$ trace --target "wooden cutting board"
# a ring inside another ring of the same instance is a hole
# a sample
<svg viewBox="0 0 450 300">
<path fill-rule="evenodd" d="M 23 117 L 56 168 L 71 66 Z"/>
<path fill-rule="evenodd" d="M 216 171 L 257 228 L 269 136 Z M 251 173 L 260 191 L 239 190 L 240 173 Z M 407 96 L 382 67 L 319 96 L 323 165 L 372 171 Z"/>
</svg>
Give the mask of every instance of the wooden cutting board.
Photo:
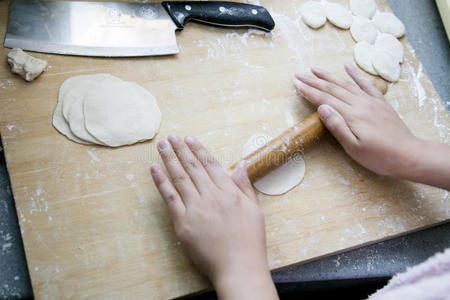
<svg viewBox="0 0 450 300">
<path fill-rule="evenodd" d="M 340 30 L 328 24 L 315 32 L 301 22 L 299 8 L 302 1 L 266 1 L 259 3 L 269 9 L 277 24 L 271 37 L 251 34 L 246 30 L 223 29 L 191 24 L 177 35 L 181 54 L 168 57 L 111 59 L 35 54 L 49 62 L 49 69 L 33 83 L 27 83 L 9 72 L 6 61 L 7 49 L 1 48 L 0 85 L 0 129 L 23 238 L 34 294 L 37 299 L 85 298 L 156 299 L 171 298 L 207 289 L 209 284 L 193 268 L 174 234 L 165 205 L 155 189 L 149 174 L 150 165 L 160 163 L 155 144 L 172 133 L 182 136 L 189 134 L 197 136 L 226 167 L 239 160 L 243 144 L 255 133 L 265 133 L 274 136 L 313 112 L 314 108 L 296 94 L 292 82 L 295 71 L 306 71 L 311 65 L 319 65 L 343 76 L 343 62 L 352 61 L 353 42 L 349 31 Z M 277 269 L 420 229 L 450 219 L 450 204 L 448 192 L 426 186 L 374 175 L 351 160 L 331 136 L 327 137 L 305 152 L 307 171 L 303 183 L 288 194 L 278 197 L 258 195 L 265 216 L 270 267 Z M 163 114 L 161 131 L 155 140 L 117 149 L 79 145 L 68 140 L 52 127 L 51 118 L 57 99 L 58 89 L 64 80 L 72 76 L 107 72 L 126 80 L 137 82 L 155 95 Z M 403 38 L 406 56 L 400 82 L 391 86 L 386 98 L 417 136 L 449 143 L 450 118 L 409 43 Z M 4 38 L 7 19 L 8 2 L 0 2 L 0 37 Z M 384 0 L 377 2 L 381 10 L 390 10 Z"/>
</svg>

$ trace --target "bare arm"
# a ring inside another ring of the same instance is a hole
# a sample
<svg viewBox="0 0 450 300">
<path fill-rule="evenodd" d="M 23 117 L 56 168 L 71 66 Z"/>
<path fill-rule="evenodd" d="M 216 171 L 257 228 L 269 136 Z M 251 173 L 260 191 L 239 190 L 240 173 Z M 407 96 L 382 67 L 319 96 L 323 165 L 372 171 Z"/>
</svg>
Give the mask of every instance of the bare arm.
<svg viewBox="0 0 450 300">
<path fill-rule="evenodd" d="M 435 142 L 420 140 L 412 134 L 390 105 L 384 101 L 384 97 L 376 88 L 374 84 L 351 64 L 346 64 L 345 69 L 354 82 L 345 81 L 334 75 L 319 68 L 312 68 L 312 74 L 297 74 L 294 83 L 301 94 L 308 100 L 319 107 L 318 112 L 325 125 L 352 158 L 365 167 L 380 175 L 394 176 L 443 188 L 450 189 L 450 146 Z"/>
</svg>

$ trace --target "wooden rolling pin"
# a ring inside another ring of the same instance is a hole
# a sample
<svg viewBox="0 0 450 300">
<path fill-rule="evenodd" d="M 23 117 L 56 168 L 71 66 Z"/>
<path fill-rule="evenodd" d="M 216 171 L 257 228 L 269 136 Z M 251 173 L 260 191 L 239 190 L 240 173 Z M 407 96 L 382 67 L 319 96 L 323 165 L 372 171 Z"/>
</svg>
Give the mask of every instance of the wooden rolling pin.
<svg viewBox="0 0 450 300">
<path fill-rule="evenodd" d="M 265 145 L 249 155 L 243 158 L 247 163 L 247 171 L 250 181 L 254 182 L 286 162 L 290 158 L 296 154 L 317 142 L 325 134 L 325 128 L 317 112 L 316 112 L 296 125 L 288 129 Z M 385 81 L 380 79 L 375 79 L 374 84 L 384 95 L 387 91 L 387 85 Z M 230 169 L 232 172 L 237 166 L 236 162 Z"/>
</svg>

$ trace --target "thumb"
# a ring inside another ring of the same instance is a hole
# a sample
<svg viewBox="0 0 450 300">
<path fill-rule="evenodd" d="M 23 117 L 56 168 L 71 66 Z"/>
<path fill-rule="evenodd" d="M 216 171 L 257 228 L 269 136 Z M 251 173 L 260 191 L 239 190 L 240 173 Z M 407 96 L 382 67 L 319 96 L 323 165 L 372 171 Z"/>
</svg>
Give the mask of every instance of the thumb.
<svg viewBox="0 0 450 300">
<path fill-rule="evenodd" d="M 253 187 L 247 175 L 247 164 L 245 160 L 244 160 L 240 162 L 239 163 L 237 167 L 234 171 L 232 175 L 232 179 L 234 182 L 243 193 L 251 200 L 255 202 L 257 202 L 253 188 Z"/>
<path fill-rule="evenodd" d="M 325 104 L 319 106 L 318 111 L 320 118 L 326 127 L 344 148 L 347 149 L 352 146 L 358 143 L 357 138 L 348 126 L 342 115 L 330 106 Z"/>
</svg>

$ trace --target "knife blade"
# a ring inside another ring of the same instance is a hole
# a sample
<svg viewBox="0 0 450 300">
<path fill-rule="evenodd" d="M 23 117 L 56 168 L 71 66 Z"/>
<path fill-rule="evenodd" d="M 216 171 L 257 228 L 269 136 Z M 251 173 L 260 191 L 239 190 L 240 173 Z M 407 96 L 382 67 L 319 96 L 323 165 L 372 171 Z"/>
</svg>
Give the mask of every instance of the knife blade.
<svg viewBox="0 0 450 300">
<path fill-rule="evenodd" d="M 179 52 L 177 44 L 175 31 L 183 29 L 185 25 L 191 21 L 227 27 L 242 27 L 255 28 L 267 31 L 273 30 L 275 23 L 266 9 L 260 6 L 231 2 L 180 1 L 155 3 L 99 2 L 65 1 L 32 1 L 14 0 L 10 6 L 8 23 L 4 46 L 10 48 L 19 48 L 30 51 L 70 55 L 116 57 L 149 56 L 175 54 Z"/>
</svg>

